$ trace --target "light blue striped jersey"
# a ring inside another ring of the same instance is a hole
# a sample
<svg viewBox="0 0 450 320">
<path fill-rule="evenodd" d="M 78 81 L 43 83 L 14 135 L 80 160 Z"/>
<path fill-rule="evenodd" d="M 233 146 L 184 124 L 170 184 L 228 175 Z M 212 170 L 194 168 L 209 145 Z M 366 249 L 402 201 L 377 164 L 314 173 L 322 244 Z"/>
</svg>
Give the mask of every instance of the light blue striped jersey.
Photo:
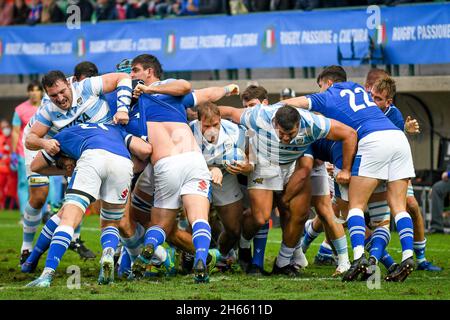
<svg viewBox="0 0 450 320">
<path fill-rule="evenodd" d="M 190 123 L 190 126 L 197 143 L 201 149 L 204 157 L 209 166 L 213 165 L 223 169 L 225 164 L 233 163 L 235 161 L 245 161 L 246 139 L 246 131 L 245 127 L 236 124 L 222 118 L 217 143 L 211 143 L 206 140 L 202 134 L 201 129 L 201 125 L 199 121 L 195 120 Z"/>
<path fill-rule="evenodd" d="M 112 123 L 113 116 L 105 99 L 100 97 L 103 92 L 102 78 L 99 76 L 85 79 L 79 82 L 70 82 L 70 86 L 72 91 L 73 96 L 72 107 L 68 110 L 62 110 L 54 104 L 46 97 L 42 100 L 42 104 L 25 129 L 26 135 L 36 120 L 50 128 L 47 136 L 52 137 L 62 129 L 66 127 L 81 123 L 103 123 L 108 124 Z"/>
<path fill-rule="evenodd" d="M 240 119 L 240 123 L 249 129 L 248 135 L 252 138 L 252 153 L 256 153 L 257 164 L 261 166 L 275 164 L 275 165 L 291 163 L 301 157 L 307 149 L 310 144 L 319 139 L 326 137 L 329 132 L 331 123 L 329 119 L 302 109 L 296 109 L 300 114 L 299 130 L 297 136 L 288 144 L 281 143 L 277 133 L 273 125 L 273 120 L 277 110 L 284 105 L 280 103 L 272 105 L 259 105 L 245 110 Z"/>
</svg>

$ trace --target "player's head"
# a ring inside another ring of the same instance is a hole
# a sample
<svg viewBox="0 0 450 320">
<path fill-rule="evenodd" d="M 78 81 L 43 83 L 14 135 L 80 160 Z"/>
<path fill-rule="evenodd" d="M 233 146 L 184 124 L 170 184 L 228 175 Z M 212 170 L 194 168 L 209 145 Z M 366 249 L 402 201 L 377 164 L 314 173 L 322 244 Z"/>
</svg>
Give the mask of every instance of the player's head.
<svg viewBox="0 0 450 320">
<path fill-rule="evenodd" d="M 365 84 L 366 85 L 364 85 L 367 92 L 371 92 L 372 87 L 376 81 L 382 78 L 389 77 L 390 75 L 388 72 L 382 69 L 374 68 L 372 68 L 368 73 L 366 77 Z"/>
<path fill-rule="evenodd" d="M 56 162 L 55 164 L 57 168 L 66 170 L 66 176 L 72 176 L 72 174 L 76 166 L 76 160 L 73 159 L 68 157 L 68 156 L 61 154 L 61 156 L 57 158 Z"/>
<path fill-rule="evenodd" d="M 132 60 L 131 73 L 131 79 L 139 79 L 145 81 L 146 85 L 148 85 L 155 81 L 161 79 L 163 71 L 161 65 L 159 61 L 155 56 L 148 54 L 143 54 L 136 57 Z"/>
<path fill-rule="evenodd" d="M 40 82 L 36 80 L 33 80 L 28 84 L 27 88 L 27 92 L 30 102 L 34 105 L 39 104 L 43 97 L 43 90 L 42 86 Z"/>
<path fill-rule="evenodd" d="M 11 125 L 8 120 L 3 118 L 3 119 L 0 120 L 0 128 L 2 132 L 3 135 L 7 137 L 11 135 L 11 129 L 12 131 Z"/>
<path fill-rule="evenodd" d="M 41 80 L 42 86 L 52 102 L 58 107 L 64 110 L 68 110 L 72 104 L 73 96 L 71 88 L 64 74 L 58 70 L 48 72 Z"/>
<path fill-rule="evenodd" d="M 285 105 L 277 110 L 273 121 L 274 127 L 276 130 L 279 138 L 281 142 L 285 144 L 289 144 L 297 135 L 299 130 L 300 117 L 299 113 L 295 107 L 289 105 Z"/>
<path fill-rule="evenodd" d="M 116 72 L 120 72 L 124 73 L 131 74 L 132 70 L 132 59 L 123 59 L 121 62 L 116 65 Z"/>
<path fill-rule="evenodd" d="M 208 102 L 198 106 L 198 119 L 201 126 L 201 130 L 202 134 L 208 142 L 212 143 L 216 143 L 218 140 L 220 129 L 220 123 L 221 119 L 220 112 L 219 108 L 214 103 Z"/>
<path fill-rule="evenodd" d="M 326 91 L 329 87 L 331 87 L 333 83 L 344 82 L 348 81 L 347 80 L 347 76 L 345 70 L 340 66 L 336 66 L 335 65 L 327 67 L 318 75 L 317 80 L 317 84 L 318 84 L 320 88 L 320 92 Z"/>
<path fill-rule="evenodd" d="M 88 61 L 84 61 L 76 65 L 74 69 L 74 77 L 77 82 L 78 80 L 78 82 L 90 77 L 98 76 L 99 74 L 97 66 L 93 63 Z"/>
<path fill-rule="evenodd" d="M 284 88 L 280 93 L 280 100 L 283 100 L 293 98 L 297 95 L 296 94 L 294 90 L 290 88 Z"/>
<path fill-rule="evenodd" d="M 371 94 L 373 100 L 377 105 L 379 107 L 383 110 L 387 108 L 393 103 L 393 99 L 396 93 L 396 84 L 394 80 L 390 77 L 385 77 L 378 80 L 374 83 L 372 87 Z"/>
<path fill-rule="evenodd" d="M 241 95 L 241 98 L 243 106 L 247 108 L 248 107 L 252 107 L 256 105 L 261 104 L 268 105 L 269 103 L 267 90 L 264 87 L 255 85 L 249 85 Z"/>
</svg>

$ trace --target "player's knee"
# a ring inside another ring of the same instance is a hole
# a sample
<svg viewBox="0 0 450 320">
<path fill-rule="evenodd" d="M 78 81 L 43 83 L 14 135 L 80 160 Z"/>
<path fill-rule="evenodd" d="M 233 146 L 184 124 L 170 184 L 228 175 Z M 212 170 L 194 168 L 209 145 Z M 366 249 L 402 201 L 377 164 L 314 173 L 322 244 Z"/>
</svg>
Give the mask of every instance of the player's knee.
<svg viewBox="0 0 450 320">
<path fill-rule="evenodd" d="M 419 205 L 417 201 L 414 196 L 411 196 L 407 197 L 407 211 L 413 216 L 417 215 L 417 214 L 419 211 Z"/>
</svg>

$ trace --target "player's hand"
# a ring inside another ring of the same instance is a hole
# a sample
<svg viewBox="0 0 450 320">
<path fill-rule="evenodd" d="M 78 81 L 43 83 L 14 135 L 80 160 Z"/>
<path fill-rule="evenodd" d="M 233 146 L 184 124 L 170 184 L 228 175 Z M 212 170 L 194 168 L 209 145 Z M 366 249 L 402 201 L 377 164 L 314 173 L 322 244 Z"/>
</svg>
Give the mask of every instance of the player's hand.
<svg viewBox="0 0 450 320">
<path fill-rule="evenodd" d="M 235 162 L 234 164 L 230 164 L 225 166 L 225 168 L 227 171 L 228 172 L 235 175 L 240 174 L 248 175 L 250 173 L 254 170 L 253 165 L 247 162 Z"/>
<path fill-rule="evenodd" d="M 336 177 L 336 182 L 339 184 L 349 184 L 350 182 L 351 173 L 350 172 L 346 170 L 343 170 L 339 172 Z"/>
<path fill-rule="evenodd" d="M 54 139 L 48 139 L 50 140 L 45 140 L 44 150 L 51 156 L 53 156 L 57 154 L 60 150 L 60 145 L 58 141 Z"/>
<path fill-rule="evenodd" d="M 448 173 L 449 172 L 443 172 L 442 176 L 441 177 L 443 181 L 448 181 L 449 180 Z"/>
<path fill-rule="evenodd" d="M 416 134 L 420 133 L 420 127 L 418 121 L 415 119 L 413 119 L 409 116 L 408 116 L 405 122 L 405 131 L 409 134 Z"/>
<path fill-rule="evenodd" d="M 216 167 L 214 167 L 210 169 L 211 176 L 212 178 L 212 182 L 217 185 L 222 186 L 223 175 L 220 169 Z"/>
<path fill-rule="evenodd" d="M 239 95 L 239 86 L 235 84 L 230 84 L 224 87 L 225 93 L 226 96 Z"/>
<path fill-rule="evenodd" d="M 13 171 L 17 171 L 18 169 L 18 156 L 15 152 L 11 153 L 10 164 L 10 169 Z"/>
<path fill-rule="evenodd" d="M 326 169 L 328 173 L 328 174 L 330 177 L 334 177 L 334 165 L 328 162 L 325 162 Z"/>
<path fill-rule="evenodd" d="M 118 111 L 114 116 L 114 120 L 113 118 L 114 124 L 116 124 L 127 125 L 129 121 L 129 116 L 127 112 L 123 111 Z"/>
<path fill-rule="evenodd" d="M 147 86 L 143 84 L 139 83 L 140 84 L 137 84 L 133 91 L 133 98 L 134 98 L 138 99 L 140 95 L 145 94 L 143 93 L 147 93 L 149 94 L 153 93 L 152 87 L 151 86 Z"/>
</svg>

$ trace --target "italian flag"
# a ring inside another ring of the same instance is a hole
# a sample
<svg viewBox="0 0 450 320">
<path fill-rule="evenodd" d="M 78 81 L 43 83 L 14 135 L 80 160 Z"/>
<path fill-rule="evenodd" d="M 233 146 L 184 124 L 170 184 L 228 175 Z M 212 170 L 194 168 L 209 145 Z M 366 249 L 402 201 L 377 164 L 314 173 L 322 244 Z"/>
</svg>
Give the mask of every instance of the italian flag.
<svg viewBox="0 0 450 320">
<path fill-rule="evenodd" d="M 265 47 L 266 49 L 270 49 L 274 47 L 275 43 L 275 32 L 273 28 L 270 28 L 265 31 L 265 38 L 264 36 L 265 43 Z"/>
<path fill-rule="evenodd" d="M 85 39 L 81 38 L 80 37 L 77 41 L 77 53 L 78 57 L 81 57 L 85 55 L 86 53 L 86 48 Z"/>
<path fill-rule="evenodd" d="M 378 45 L 384 44 L 387 42 L 386 29 L 386 25 L 384 24 L 380 24 L 382 25 L 378 25 L 376 31 L 376 40 Z"/>
<path fill-rule="evenodd" d="M 176 39 L 174 34 L 170 34 L 168 35 L 167 44 L 167 53 L 173 53 L 175 50 L 175 43 Z"/>
</svg>

